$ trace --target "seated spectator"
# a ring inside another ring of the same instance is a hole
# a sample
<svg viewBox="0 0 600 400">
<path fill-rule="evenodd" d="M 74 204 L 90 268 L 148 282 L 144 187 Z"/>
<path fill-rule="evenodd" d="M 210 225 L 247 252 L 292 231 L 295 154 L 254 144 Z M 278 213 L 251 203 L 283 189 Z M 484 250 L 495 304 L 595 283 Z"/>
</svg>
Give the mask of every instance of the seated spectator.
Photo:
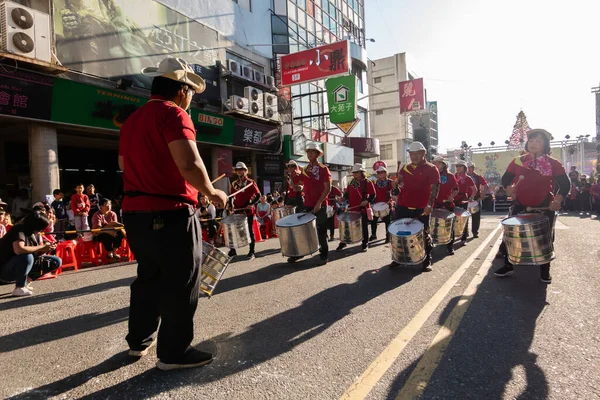
<svg viewBox="0 0 600 400">
<path fill-rule="evenodd" d="M 11 295 L 16 296 L 29 296 L 33 294 L 32 288 L 27 282 L 29 274 L 30 280 L 34 280 L 45 274 L 58 269 L 62 263 L 60 258 L 53 256 L 45 255 L 45 253 L 55 250 L 56 243 L 39 244 L 38 235 L 49 225 L 49 221 L 45 214 L 40 211 L 34 211 L 23 218 L 22 222 L 14 226 L 4 237 L 0 242 L 0 278 L 4 281 L 15 282 L 15 288 Z"/>
<path fill-rule="evenodd" d="M 496 191 L 495 196 L 497 201 L 506 201 L 508 197 L 508 195 L 504 187 L 500 185 Z"/>
<path fill-rule="evenodd" d="M 113 228 L 123 227 L 118 221 L 117 215 L 111 209 L 112 205 L 110 199 L 102 199 L 100 206 L 100 210 L 93 215 L 92 220 L 92 229 Z M 124 235 L 122 230 L 108 230 L 94 233 L 94 240 L 100 242 L 104 247 L 108 254 L 107 255 L 109 259 L 120 259 L 119 255 L 114 252 L 121 246 Z"/>
<path fill-rule="evenodd" d="M 44 231 L 40 233 L 40 243 L 53 242 L 57 241 L 53 234 L 51 235 L 54 231 L 55 218 L 52 207 L 46 202 L 39 202 L 33 205 L 33 211 L 38 211 L 43 213 L 46 215 L 50 222 L 48 226 Z"/>
<path fill-rule="evenodd" d="M 278 197 L 277 200 L 277 207 L 283 207 L 285 206 L 284 199 L 283 197 Z"/>
<path fill-rule="evenodd" d="M 89 184 L 86 188 L 86 193 L 89 200 L 90 206 L 88 216 L 88 226 L 92 226 L 92 219 L 95 214 L 100 210 L 100 205 L 104 198 L 101 194 L 96 192 L 94 184 Z"/>
<path fill-rule="evenodd" d="M 216 216 L 216 208 L 205 195 L 200 195 L 199 200 L 198 208 L 195 215 L 199 218 L 202 228 L 207 230 L 209 241 L 213 245 L 216 235 L 216 231 L 217 225 L 215 220 Z"/>
</svg>

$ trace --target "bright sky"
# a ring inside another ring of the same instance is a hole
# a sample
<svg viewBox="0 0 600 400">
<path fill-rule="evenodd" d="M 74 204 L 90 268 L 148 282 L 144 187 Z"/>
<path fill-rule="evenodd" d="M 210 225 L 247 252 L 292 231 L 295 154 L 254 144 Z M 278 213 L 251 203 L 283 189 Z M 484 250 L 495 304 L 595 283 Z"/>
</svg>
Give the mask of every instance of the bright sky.
<svg viewBox="0 0 600 400">
<path fill-rule="evenodd" d="M 403 52 L 409 53 L 416 61 L 425 81 L 429 101 L 438 100 L 440 144 L 441 150 L 460 146 L 462 140 L 475 147 L 479 141 L 488 146 L 491 141 L 502 143 L 509 138 L 518 113 L 522 108 L 532 128 L 546 128 L 558 139 L 569 133 L 572 137 L 584 134 L 595 136 L 595 101 L 590 89 L 600 83 L 600 49 L 598 45 L 600 6 L 600 0 L 573 0 L 569 1 L 547 0 L 366 0 L 366 36 L 377 41 L 367 45 L 368 57 L 373 60 Z"/>
</svg>

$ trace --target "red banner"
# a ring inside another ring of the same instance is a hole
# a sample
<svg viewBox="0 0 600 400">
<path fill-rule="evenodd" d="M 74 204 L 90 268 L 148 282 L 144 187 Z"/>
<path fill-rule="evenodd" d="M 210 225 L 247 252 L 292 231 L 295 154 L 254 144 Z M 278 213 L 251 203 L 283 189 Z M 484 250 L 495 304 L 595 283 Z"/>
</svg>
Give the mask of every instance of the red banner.
<svg viewBox="0 0 600 400">
<path fill-rule="evenodd" d="M 402 113 L 406 112 L 422 110 L 425 108 L 424 89 L 423 78 L 400 82 L 400 86 L 399 90 L 400 96 L 400 109 Z"/>
<path fill-rule="evenodd" d="M 218 175 L 226 174 L 229 178 L 233 176 L 232 154 L 232 150 L 226 148 L 216 147 L 216 153 L 218 165 Z"/>
<path fill-rule="evenodd" d="M 348 41 L 346 40 L 331 44 L 287 55 L 281 57 L 282 86 L 289 86 L 331 77 L 341 75 L 345 75 L 349 73 L 349 52 Z"/>
</svg>

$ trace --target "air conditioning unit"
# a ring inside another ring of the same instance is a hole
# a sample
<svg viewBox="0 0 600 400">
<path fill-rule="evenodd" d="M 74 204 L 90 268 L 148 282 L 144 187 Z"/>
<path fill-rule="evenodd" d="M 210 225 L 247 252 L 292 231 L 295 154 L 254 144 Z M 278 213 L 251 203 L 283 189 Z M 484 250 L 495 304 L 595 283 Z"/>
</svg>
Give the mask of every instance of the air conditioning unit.
<svg viewBox="0 0 600 400">
<path fill-rule="evenodd" d="M 244 95 L 249 101 L 249 114 L 261 117 L 263 117 L 264 113 L 264 107 L 263 91 L 253 87 L 249 86 L 244 88 Z"/>
<path fill-rule="evenodd" d="M 253 71 L 254 71 L 251 67 L 247 66 L 241 66 L 241 77 L 247 80 L 252 81 L 253 79 Z"/>
<path fill-rule="evenodd" d="M 272 94 L 268 93 L 264 93 L 264 117 L 271 120 L 275 121 L 279 121 L 278 103 L 278 99 L 277 95 Z"/>
<path fill-rule="evenodd" d="M 241 77 L 241 65 L 237 62 L 233 60 L 227 60 L 227 71 L 231 74 L 235 76 Z"/>
<path fill-rule="evenodd" d="M 257 70 L 253 70 L 253 81 L 261 85 L 264 85 L 265 83 L 265 75 L 261 72 Z"/>
<path fill-rule="evenodd" d="M 13 53 L 25 57 L 41 60 L 49 63 L 51 60 L 51 48 L 50 19 L 49 15 L 32 9 L 10 1 L 5 1 L 0 4 L 0 17 L 1 51 Z"/>
<path fill-rule="evenodd" d="M 229 100 L 229 104 L 228 104 L 231 111 L 235 111 L 239 112 L 248 113 L 249 109 L 249 102 L 247 98 L 242 97 L 234 95 L 230 96 Z"/>
<path fill-rule="evenodd" d="M 276 88 L 275 82 L 275 78 L 272 76 L 265 76 L 265 85 L 270 88 Z"/>
</svg>

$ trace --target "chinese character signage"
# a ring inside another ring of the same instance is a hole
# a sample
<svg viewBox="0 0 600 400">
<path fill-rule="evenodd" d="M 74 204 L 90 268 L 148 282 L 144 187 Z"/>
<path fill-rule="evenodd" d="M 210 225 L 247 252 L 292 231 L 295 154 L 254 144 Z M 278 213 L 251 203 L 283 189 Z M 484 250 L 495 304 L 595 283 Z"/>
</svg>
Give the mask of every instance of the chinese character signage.
<svg viewBox="0 0 600 400">
<path fill-rule="evenodd" d="M 51 112 L 53 87 L 53 78 L 41 75 L 25 72 L 20 70 L 10 71 L 4 70 L 0 70 L 0 114 L 36 119 L 49 120 Z"/>
<path fill-rule="evenodd" d="M 375 138 L 350 137 L 346 137 L 342 142 L 343 145 L 350 147 L 354 150 L 354 155 L 360 157 L 374 157 L 380 155 L 380 147 L 379 140 Z"/>
<path fill-rule="evenodd" d="M 422 110 L 425 108 L 424 89 L 423 78 L 400 82 L 399 95 L 400 93 L 400 110 L 402 113 Z"/>
<path fill-rule="evenodd" d="M 252 122 L 238 119 L 235 123 L 233 138 L 233 146 L 245 147 L 277 153 L 282 149 L 282 142 L 280 128 L 276 126 Z"/>
<path fill-rule="evenodd" d="M 236 120 L 230 117 L 193 108 L 190 111 L 192 120 L 196 129 L 196 140 L 199 142 L 211 143 L 227 145 L 231 145 L 233 138 L 233 133 Z"/>
<path fill-rule="evenodd" d="M 328 99 L 329 115 L 331 123 L 335 124 L 353 122 L 356 118 L 356 77 L 353 75 L 347 75 L 328 79 L 326 82 L 326 87 Z"/>
<path fill-rule="evenodd" d="M 284 165 L 284 160 L 282 155 L 264 155 L 258 158 L 257 169 L 258 175 L 263 176 L 282 176 L 285 168 Z"/>
<path fill-rule="evenodd" d="M 347 40 L 287 55 L 281 57 L 281 74 L 282 86 L 289 86 L 317 80 L 340 75 L 345 75 L 349 73 L 349 48 L 348 41 Z"/>
</svg>

